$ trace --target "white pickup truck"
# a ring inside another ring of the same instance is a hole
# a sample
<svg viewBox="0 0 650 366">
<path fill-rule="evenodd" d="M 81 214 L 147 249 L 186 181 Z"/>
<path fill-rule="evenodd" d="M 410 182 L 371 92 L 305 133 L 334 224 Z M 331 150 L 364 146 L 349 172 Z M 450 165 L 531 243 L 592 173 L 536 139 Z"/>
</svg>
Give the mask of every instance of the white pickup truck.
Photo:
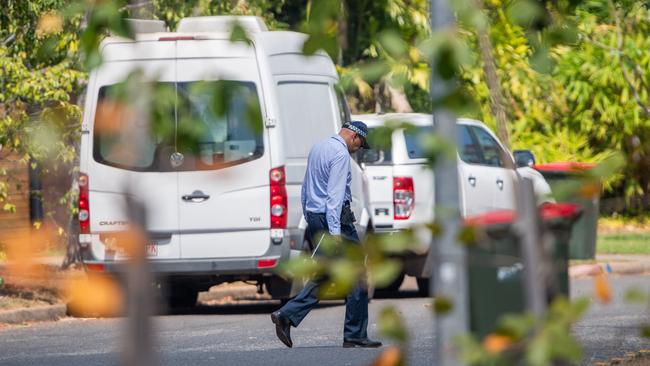
<svg viewBox="0 0 650 366">
<path fill-rule="evenodd" d="M 368 124 L 371 146 L 374 133 L 380 132 L 376 129 L 392 121 L 410 123 L 414 128 L 397 128 L 391 135 L 390 148 L 379 148 L 362 151 L 356 156 L 364 171 L 364 183 L 368 196 L 366 200 L 371 221 L 367 228 L 377 233 L 390 234 L 408 228 L 432 222 L 434 218 L 434 175 L 427 162 L 421 139 L 433 131 L 432 115 L 411 113 L 406 114 L 383 114 L 353 115 L 351 120 L 359 120 Z M 533 179 L 538 203 L 553 202 L 549 186 L 540 173 L 529 167 L 521 167 L 515 170 L 506 166 L 514 166 L 512 155 L 483 123 L 469 119 L 458 119 L 459 134 L 457 144 L 460 203 L 461 213 L 464 217 L 495 210 L 515 208 L 514 180 L 522 176 Z M 404 270 L 394 283 L 383 289 L 389 291 L 397 290 L 406 274 L 416 277 L 420 293 L 428 294 L 428 275 L 423 271 L 425 259 L 431 242 L 430 235 L 423 235 L 420 245 L 411 252 L 404 255 Z M 510 164 L 504 164 L 503 157 L 511 159 Z"/>
</svg>

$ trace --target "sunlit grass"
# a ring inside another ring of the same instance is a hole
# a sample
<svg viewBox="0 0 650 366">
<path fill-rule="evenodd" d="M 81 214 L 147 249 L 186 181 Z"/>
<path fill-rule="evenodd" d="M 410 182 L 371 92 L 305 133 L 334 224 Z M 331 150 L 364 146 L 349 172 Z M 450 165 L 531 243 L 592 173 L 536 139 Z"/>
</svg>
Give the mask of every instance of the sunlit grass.
<svg viewBox="0 0 650 366">
<path fill-rule="evenodd" d="M 629 233 L 601 234 L 598 236 L 597 247 L 597 252 L 601 254 L 650 254 L 650 232 L 633 232 Z"/>
</svg>

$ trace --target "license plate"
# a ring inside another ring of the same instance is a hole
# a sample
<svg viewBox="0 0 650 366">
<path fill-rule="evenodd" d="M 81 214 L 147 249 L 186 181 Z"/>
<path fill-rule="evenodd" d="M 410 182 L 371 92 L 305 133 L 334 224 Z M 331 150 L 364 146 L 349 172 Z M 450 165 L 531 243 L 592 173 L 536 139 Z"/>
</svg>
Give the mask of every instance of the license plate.
<svg viewBox="0 0 650 366">
<path fill-rule="evenodd" d="M 155 242 L 149 242 L 146 246 L 146 252 L 148 256 L 157 256 L 158 254 L 158 244 Z"/>
</svg>

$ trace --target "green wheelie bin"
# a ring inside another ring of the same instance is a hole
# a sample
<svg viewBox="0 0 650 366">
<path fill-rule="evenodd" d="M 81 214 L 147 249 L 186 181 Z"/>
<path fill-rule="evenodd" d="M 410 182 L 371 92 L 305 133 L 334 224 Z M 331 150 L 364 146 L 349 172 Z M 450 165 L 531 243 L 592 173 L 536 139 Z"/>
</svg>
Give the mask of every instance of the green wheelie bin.
<svg viewBox="0 0 650 366">
<path fill-rule="evenodd" d="M 573 225 L 571 240 L 569 244 L 569 259 L 595 259 L 597 238 L 597 225 L 599 213 L 599 204 L 600 188 L 593 190 L 580 190 L 581 176 L 594 167 L 593 164 L 569 162 L 555 162 L 553 163 L 534 165 L 534 168 L 542 174 L 549 184 L 553 193 L 559 201 L 563 201 L 576 203 L 583 207 L 583 213 L 580 219 Z M 577 189 L 582 192 L 576 194 L 566 195 L 567 191 L 574 191 Z"/>
<path fill-rule="evenodd" d="M 468 244 L 467 257 L 470 302 L 469 300 L 470 331 L 480 337 L 494 332 L 500 317 L 509 313 L 521 313 L 526 310 L 524 286 L 524 264 L 520 239 L 513 229 L 515 212 L 506 210 L 470 217 L 465 220 L 465 225 L 473 227 L 475 231 L 474 242 Z M 552 270 L 552 274 L 547 283 L 546 296 L 549 303 L 558 296 L 569 297 L 568 264 L 568 248 L 573 225 L 581 214 L 580 206 L 570 203 L 548 204 L 541 208 L 542 227 L 545 232 L 552 234 L 553 243 L 550 255 Z"/>
</svg>

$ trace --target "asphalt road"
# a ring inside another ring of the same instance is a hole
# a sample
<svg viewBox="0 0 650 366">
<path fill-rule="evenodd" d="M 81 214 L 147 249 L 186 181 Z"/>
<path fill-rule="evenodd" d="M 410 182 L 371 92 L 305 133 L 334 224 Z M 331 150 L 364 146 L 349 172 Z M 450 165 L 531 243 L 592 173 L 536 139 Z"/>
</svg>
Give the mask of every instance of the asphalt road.
<svg viewBox="0 0 650 366">
<path fill-rule="evenodd" d="M 293 330 L 294 348 L 289 350 L 277 340 L 268 314 L 279 306 L 274 303 L 248 304 L 201 307 L 170 315 L 157 316 L 153 319 L 155 331 L 156 355 L 161 365 L 368 365 L 382 349 L 345 349 L 341 348 L 344 307 L 341 302 L 331 302 L 322 305 L 313 311 L 298 328 Z M 67 366 L 96 365 L 119 365 L 125 319 L 71 319 L 55 322 L 36 324 L 23 327 L 11 327 L 0 330 L 0 365 L 63 365 Z M 617 296 L 612 304 L 605 306 L 594 304 L 581 322 L 575 326 L 576 335 L 585 346 L 586 355 L 584 364 L 623 355 L 627 352 L 650 348 L 650 342 L 639 337 L 638 325 L 643 321 L 647 322 L 650 309 L 627 304 L 620 300 L 627 288 L 636 287 L 650 291 L 650 277 L 618 277 L 611 280 Z M 370 336 L 377 338 L 376 318 L 380 309 L 388 305 L 395 306 L 405 318 L 412 337 L 409 355 L 410 365 L 433 365 L 433 321 L 427 299 L 414 297 L 414 292 L 404 292 L 400 298 L 373 300 L 370 305 Z M 591 279 L 573 281 L 573 295 L 591 295 L 593 285 Z"/>
</svg>

